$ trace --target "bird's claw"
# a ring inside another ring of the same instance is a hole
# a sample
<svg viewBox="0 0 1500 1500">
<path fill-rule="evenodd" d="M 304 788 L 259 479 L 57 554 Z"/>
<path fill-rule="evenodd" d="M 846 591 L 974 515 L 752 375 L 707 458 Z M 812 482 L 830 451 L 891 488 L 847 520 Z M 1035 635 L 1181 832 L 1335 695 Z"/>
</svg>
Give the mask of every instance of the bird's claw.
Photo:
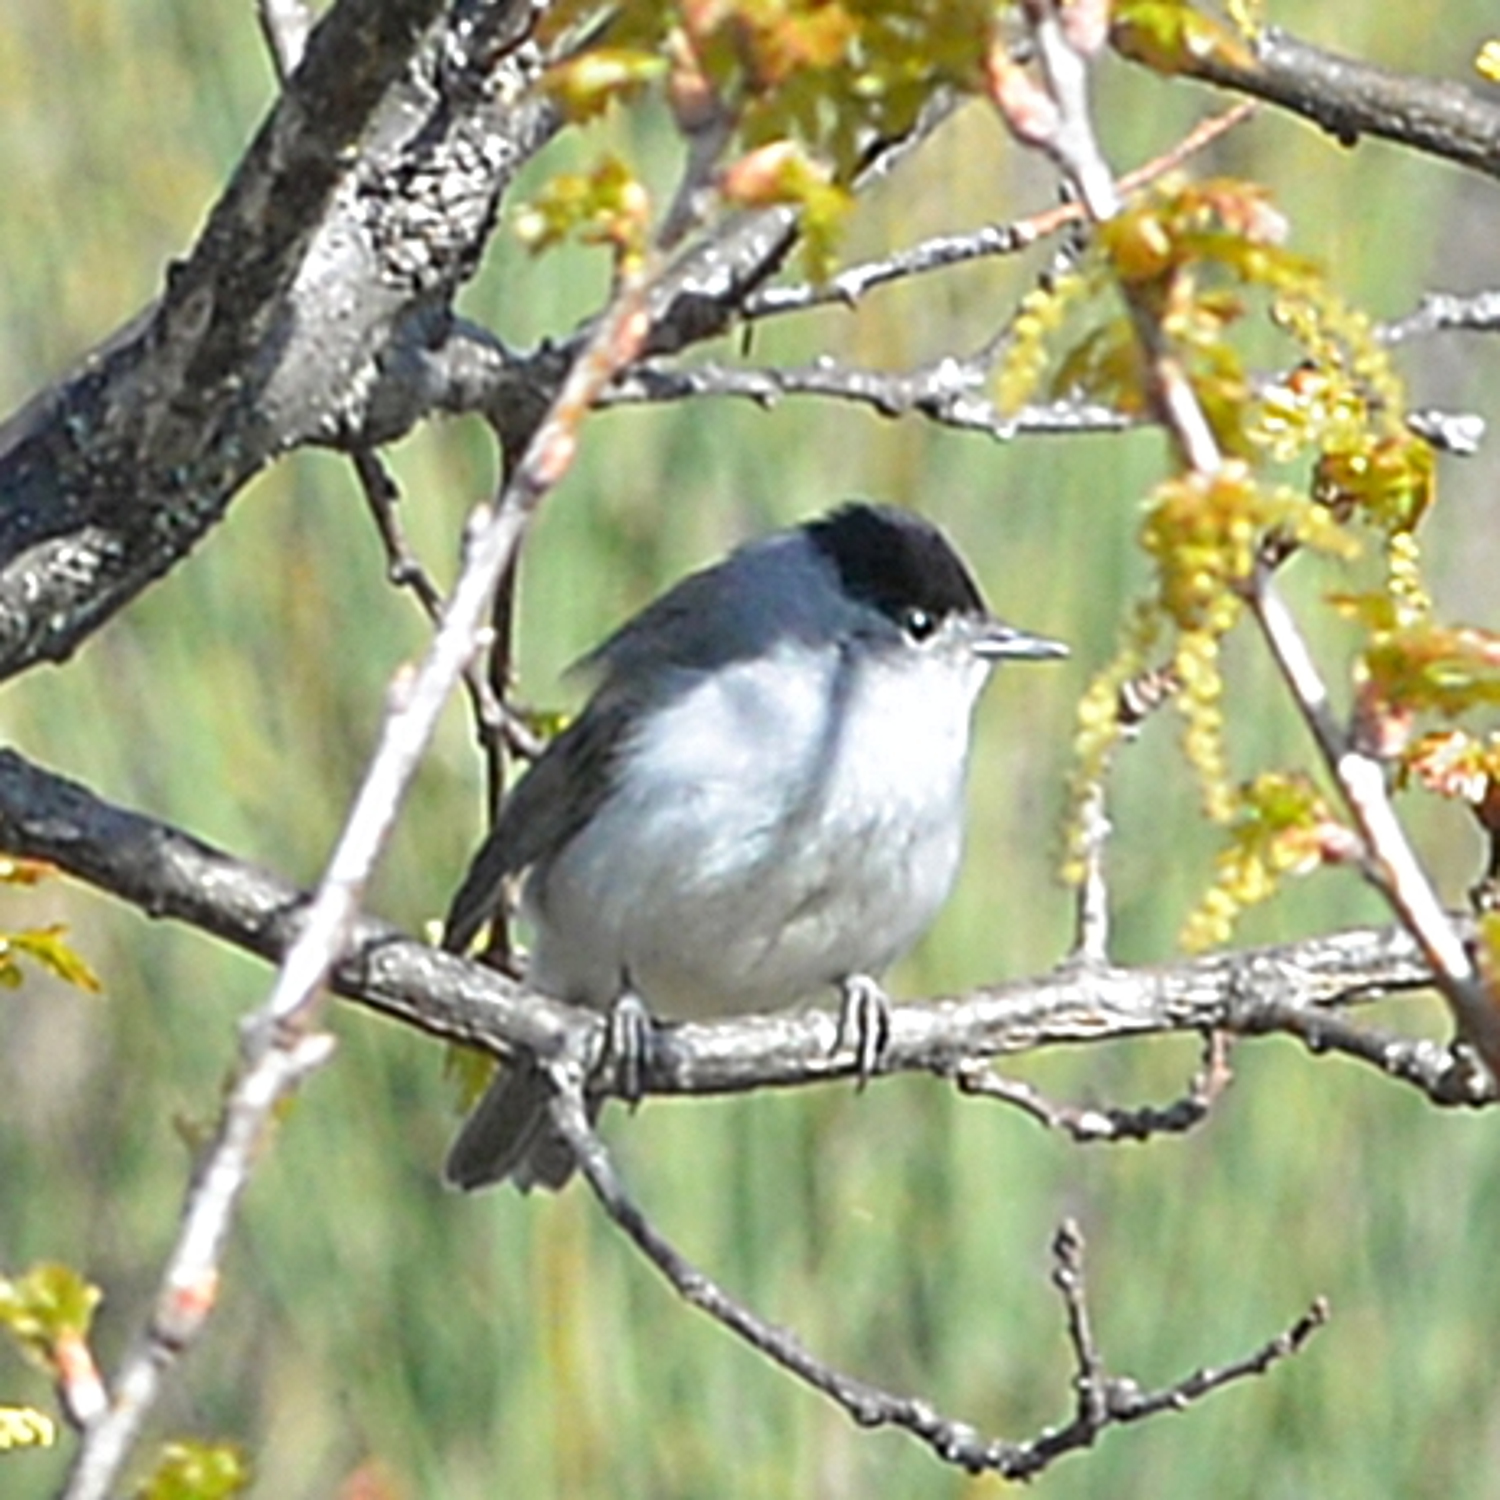
<svg viewBox="0 0 1500 1500">
<path fill-rule="evenodd" d="M 640 997 L 631 990 L 624 990 L 615 1001 L 609 1012 L 603 1061 L 612 1068 L 619 1096 L 632 1110 L 640 1104 L 644 1089 L 643 1070 L 655 1022 L 650 1012 Z"/>
<path fill-rule="evenodd" d="M 857 1090 L 863 1090 L 872 1076 L 881 1069 L 889 1046 L 891 1031 L 890 1001 L 877 982 L 866 975 L 850 975 L 841 984 L 842 1000 L 838 1030 L 838 1050 L 849 1048 L 854 1052 Z"/>
</svg>

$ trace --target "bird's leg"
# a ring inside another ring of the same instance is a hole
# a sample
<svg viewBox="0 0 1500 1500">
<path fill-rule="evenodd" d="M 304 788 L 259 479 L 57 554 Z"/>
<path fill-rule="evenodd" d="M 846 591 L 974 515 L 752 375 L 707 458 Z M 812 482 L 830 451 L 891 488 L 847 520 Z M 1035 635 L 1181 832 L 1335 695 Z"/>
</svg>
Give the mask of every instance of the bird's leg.
<svg viewBox="0 0 1500 1500">
<path fill-rule="evenodd" d="M 890 1040 L 891 1024 L 889 999 L 875 979 L 867 975 L 853 974 L 842 980 L 840 986 L 842 1000 L 838 1032 L 838 1048 L 851 1047 L 855 1055 L 857 1087 L 862 1090 L 882 1065 Z"/>
<path fill-rule="evenodd" d="M 633 1110 L 640 1103 L 643 1088 L 642 1069 L 655 1024 L 653 1016 L 640 996 L 627 984 L 613 1003 L 609 1013 L 604 1060 L 612 1065 L 620 1097 Z"/>
</svg>

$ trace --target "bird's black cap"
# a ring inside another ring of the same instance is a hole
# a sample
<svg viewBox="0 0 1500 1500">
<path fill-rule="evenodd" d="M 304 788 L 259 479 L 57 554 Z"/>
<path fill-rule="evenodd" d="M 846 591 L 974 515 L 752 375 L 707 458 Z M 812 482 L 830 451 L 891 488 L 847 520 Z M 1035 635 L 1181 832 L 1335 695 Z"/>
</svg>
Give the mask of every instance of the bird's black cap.
<svg viewBox="0 0 1500 1500">
<path fill-rule="evenodd" d="M 900 508 L 853 501 L 806 525 L 807 536 L 835 567 L 845 590 L 899 623 L 915 608 L 937 619 L 956 613 L 983 614 L 987 609 L 974 579 L 942 533 L 924 518 Z"/>
</svg>

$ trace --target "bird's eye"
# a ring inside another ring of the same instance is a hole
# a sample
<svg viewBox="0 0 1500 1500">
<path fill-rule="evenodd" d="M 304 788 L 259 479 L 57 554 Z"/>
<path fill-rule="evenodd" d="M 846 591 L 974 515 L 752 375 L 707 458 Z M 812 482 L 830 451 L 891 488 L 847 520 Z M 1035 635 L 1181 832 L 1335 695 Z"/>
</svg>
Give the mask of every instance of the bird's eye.
<svg viewBox="0 0 1500 1500">
<path fill-rule="evenodd" d="M 906 609 L 902 615 L 902 626 L 908 636 L 915 642 L 925 641 L 935 633 L 938 627 L 937 617 L 931 612 L 920 607 L 913 606 Z"/>
</svg>

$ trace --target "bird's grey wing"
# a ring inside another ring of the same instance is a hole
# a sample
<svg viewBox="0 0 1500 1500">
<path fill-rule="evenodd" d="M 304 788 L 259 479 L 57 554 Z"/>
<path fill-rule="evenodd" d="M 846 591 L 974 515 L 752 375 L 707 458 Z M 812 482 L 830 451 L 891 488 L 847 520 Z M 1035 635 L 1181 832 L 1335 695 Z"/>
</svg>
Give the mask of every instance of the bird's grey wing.
<svg viewBox="0 0 1500 1500">
<path fill-rule="evenodd" d="M 556 736 L 507 797 L 498 821 L 477 852 L 451 904 L 445 923 L 443 947 L 456 952 L 466 951 L 485 922 L 500 908 L 506 880 L 558 852 L 592 817 L 610 792 L 613 765 L 633 716 L 623 696 L 604 689 L 566 730 Z"/>
</svg>

